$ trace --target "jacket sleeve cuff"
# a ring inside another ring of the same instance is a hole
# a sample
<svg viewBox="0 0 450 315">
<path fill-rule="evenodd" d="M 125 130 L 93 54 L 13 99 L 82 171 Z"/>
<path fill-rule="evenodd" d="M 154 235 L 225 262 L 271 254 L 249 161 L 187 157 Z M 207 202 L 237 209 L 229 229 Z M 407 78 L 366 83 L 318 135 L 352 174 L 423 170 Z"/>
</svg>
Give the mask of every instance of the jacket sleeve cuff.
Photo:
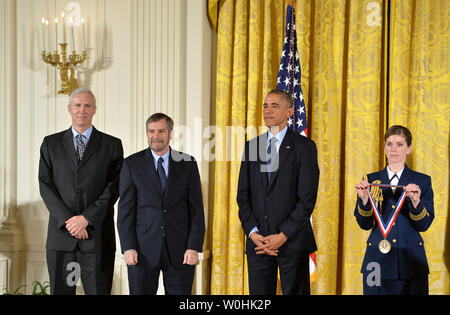
<svg viewBox="0 0 450 315">
<path fill-rule="evenodd" d="M 373 212 L 372 206 L 371 205 L 369 201 L 368 201 L 366 205 L 364 205 L 363 206 L 362 201 L 359 197 L 357 198 L 358 202 L 357 204 L 358 212 L 359 214 L 364 217 L 368 217 L 372 216 Z"/>
<path fill-rule="evenodd" d="M 414 221 L 419 221 L 426 217 L 427 216 L 429 216 L 428 210 L 422 205 L 421 201 L 415 210 L 411 202 L 409 216 Z"/>
</svg>

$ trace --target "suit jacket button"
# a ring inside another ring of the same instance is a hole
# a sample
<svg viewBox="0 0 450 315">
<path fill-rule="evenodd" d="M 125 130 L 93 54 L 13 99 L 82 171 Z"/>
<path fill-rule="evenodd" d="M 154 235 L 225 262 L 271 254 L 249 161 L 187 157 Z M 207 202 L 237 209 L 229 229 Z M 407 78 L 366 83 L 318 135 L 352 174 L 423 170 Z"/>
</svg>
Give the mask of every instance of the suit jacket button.
<svg viewBox="0 0 450 315">
<path fill-rule="evenodd" d="M 167 211 L 165 208 L 163 211 L 164 214 L 168 212 Z"/>
<path fill-rule="evenodd" d="M 392 243 L 396 243 L 396 239 L 391 240 L 394 242 Z"/>
<path fill-rule="evenodd" d="M 162 226 L 164 225 L 160 226 L 161 230 L 164 230 L 164 226 Z"/>
<path fill-rule="evenodd" d="M 419 245 L 422 246 L 422 242 L 419 242 Z"/>
<path fill-rule="evenodd" d="M 371 243 L 368 243 L 369 246 L 371 246 Z"/>
<path fill-rule="evenodd" d="M 267 214 L 264 218 L 265 218 L 266 221 L 268 218 Z"/>
</svg>

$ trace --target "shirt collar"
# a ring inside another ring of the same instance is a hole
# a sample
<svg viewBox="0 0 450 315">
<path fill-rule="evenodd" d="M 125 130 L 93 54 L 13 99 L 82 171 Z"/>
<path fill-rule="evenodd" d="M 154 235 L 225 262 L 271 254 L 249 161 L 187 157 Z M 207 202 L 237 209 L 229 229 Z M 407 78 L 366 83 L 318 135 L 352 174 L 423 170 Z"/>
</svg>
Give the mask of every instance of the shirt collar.
<svg viewBox="0 0 450 315">
<path fill-rule="evenodd" d="M 89 128 L 82 133 L 82 136 L 87 139 L 88 142 L 89 140 L 93 130 L 93 126 L 92 124 Z M 75 130 L 73 126 L 71 128 L 73 135 L 74 138 L 80 134 Z"/>
<path fill-rule="evenodd" d="M 277 135 L 273 135 L 270 130 L 269 128 L 268 132 L 268 136 L 267 141 L 269 142 L 271 138 L 276 137 L 278 141 L 276 142 L 279 144 L 281 144 L 287 132 L 287 124 Z"/>
<path fill-rule="evenodd" d="M 399 180 L 401 176 L 403 171 L 404 171 L 404 167 L 399 171 L 396 173 L 392 172 L 389 168 L 389 166 L 386 167 L 387 171 L 389 180 L 391 180 L 394 175 L 398 175 L 397 176 Z"/>
<path fill-rule="evenodd" d="M 155 163 L 157 163 L 160 157 L 164 158 L 163 159 L 163 164 L 169 165 L 166 163 L 168 163 L 168 159 L 171 151 L 170 147 L 168 151 L 169 152 L 167 152 L 162 156 L 159 155 L 155 153 L 152 149 L 150 149 L 154 159 Z"/>
</svg>

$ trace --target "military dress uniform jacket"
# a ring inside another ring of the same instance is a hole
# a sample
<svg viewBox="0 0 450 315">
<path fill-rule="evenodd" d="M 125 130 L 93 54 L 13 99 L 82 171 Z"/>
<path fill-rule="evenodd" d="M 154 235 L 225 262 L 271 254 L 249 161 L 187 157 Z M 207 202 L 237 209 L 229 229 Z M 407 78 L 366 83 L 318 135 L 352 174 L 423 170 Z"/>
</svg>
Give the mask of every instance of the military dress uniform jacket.
<svg viewBox="0 0 450 315">
<path fill-rule="evenodd" d="M 391 251 L 385 254 L 381 253 L 378 246 L 383 237 L 375 217 L 370 201 L 363 207 L 361 198 L 357 198 L 354 214 L 360 227 L 365 230 L 373 229 L 367 241 L 366 251 L 361 270 L 364 275 L 372 270 L 367 270 L 367 265 L 372 262 L 380 264 L 381 278 L 401 280 L 427 277 L 429 270 L 423 240 L 419 232 L 424 232 L 429 228 L 434 218 L 434 210 L 433 193 L 430 176 L 411 170 L 406 165 L 397 185 L 405 186 L 411 183 L 418 185 L 421 191 L 420 202 L 416 210 L 407 196 L 392 228 L 386 239 L 391 243 Z M 388 221 L 402 193 L 402 188 L 397 188 L 394 194 L 390 187 L 384 187 L 383 192 L 383 199 L 380 211 L 384 222 Z M 369 184 L 376 180 L 380 180 L 382 184 L 390 185 L 386 167 L 382 170 L 368 175 Z"/>
</svg>

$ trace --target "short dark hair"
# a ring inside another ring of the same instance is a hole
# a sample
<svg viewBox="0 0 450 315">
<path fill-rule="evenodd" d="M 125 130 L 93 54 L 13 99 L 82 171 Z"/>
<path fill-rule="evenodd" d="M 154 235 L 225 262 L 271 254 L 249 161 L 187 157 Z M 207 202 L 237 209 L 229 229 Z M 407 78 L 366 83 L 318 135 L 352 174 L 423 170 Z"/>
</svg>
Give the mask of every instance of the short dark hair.
<svg viewBox="0 0 450 315">
<path fill-rule="evenodd" d="M 405 137 L 407 145 L 410 146 L 411 146 L 412 142 L 412 135 L 408 128 L 405 127 L 400 125 L 393 125 L 395 126 L 391 126 L 386 132 L 384 136 L 384 140 L 386 143 L 386 141 L 390 136 L 395 135 L 402 135 Z"/>
<path fill-rule="evenodd" d="M 148 124 L 154 122 L 161 121 L 159 120 L 165 119 L 166 121 L 167 128 L 169 132 L 172 131 L 174 123 L 172 119 L 167 115 L 163 113 L 155 113 L 148 118 L 146 122 L 146 129 L 148 128 Z"/>
<path fill-rule="evenodd" d="M 290 94 L 287 92 L 283 90 L 279 89 L 272 89 L 267 95 L 273 94 L 282 95 L 285 99 L 287 101 L 288 105 L 289 108 L 293 107 L 293 100 Z"/>
</svg>

